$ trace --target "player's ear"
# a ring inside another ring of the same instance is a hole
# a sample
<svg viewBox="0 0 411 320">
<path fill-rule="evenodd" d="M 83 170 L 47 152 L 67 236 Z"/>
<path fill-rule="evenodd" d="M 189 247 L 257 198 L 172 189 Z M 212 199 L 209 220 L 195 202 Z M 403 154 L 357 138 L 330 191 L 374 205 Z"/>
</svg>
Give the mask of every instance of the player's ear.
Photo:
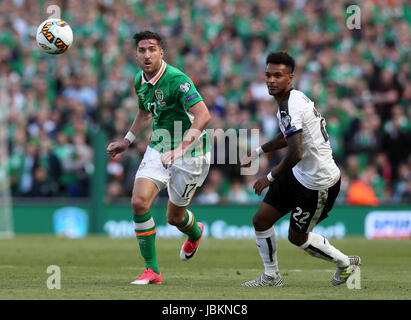
<svg viewBox="0 0 411 320">
<path fill-rule="evenodd" d="M 293 73 L 289 73 L 289 82 L 291 83 L 294 77 L 294 74 Z"/>
</svg>

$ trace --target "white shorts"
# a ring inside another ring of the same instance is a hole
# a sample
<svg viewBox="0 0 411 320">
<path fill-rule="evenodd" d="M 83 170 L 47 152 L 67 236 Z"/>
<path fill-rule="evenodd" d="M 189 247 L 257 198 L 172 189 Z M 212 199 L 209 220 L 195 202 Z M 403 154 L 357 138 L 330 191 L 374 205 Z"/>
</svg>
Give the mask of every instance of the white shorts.
<svg viewBox="0 0 411 320">
<path fill-rule="evenodd" d="M 152 180 L 156 185 L 160 191 L 167 187 L 169 199 L 174 205 L 182 207 L 188 205 L 191 201 L 197 188 L 201 186 L 206 178 L 209 170 L 211 159 L 211 153 L 209 152 L 204 155 L 195 157 L 186 157 L 178 159 L 170 168 L 166 169 L 162 164 L 161 159 L 162 153 L 148 146 L 136 174 L 135 178 L 146 178 Z"/>
</svg>

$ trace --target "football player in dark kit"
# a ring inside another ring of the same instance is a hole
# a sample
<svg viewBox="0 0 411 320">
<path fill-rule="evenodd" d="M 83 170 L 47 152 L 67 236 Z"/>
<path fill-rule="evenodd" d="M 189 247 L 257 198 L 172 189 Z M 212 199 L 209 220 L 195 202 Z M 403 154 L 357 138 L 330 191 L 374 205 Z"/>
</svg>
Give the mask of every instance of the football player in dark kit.
<svg viewBox="0 0 411 320">
<path fill-rule="evenodd" d="M 277 116 L 281 132 L 273 139 L 252 152 L 250 157 L 243 157 L 241 165 L 245 167 L 250 166 L 251 162 L 257 159 L 260 154 L 287 147 L 286 154 L 279 164 L 273 168 L 269 173 L 254 184 L 255 193 L 260 195 L 265 188 L 269 187 L 267 194 L 253 218 L 257 246 L 265 268 L 264 273 L 256 279 L 243 283 L 242 286 L 283 286 L 283 280 L 279 271 L 277 257 L 277 243 L 273 224 L 286 214 L 291 212 L 288 239 L 292 243 L 314 257 L 323 259 L 336 264 L 337 268 L 331 279 L 332 285 L 339 285 L 346 282 L 348 278 L 360 264 L 360 258 L 356 256 L 347 256 L 330 244 L 328 240 L 322 236 L 311 231 L 321 221 L 327 217 L 333 206 L 340 189 L 341 178 L 339 169 L 335 163 L 325 126 L 325 120 L 316 109 L 313 102 L 302 92 L 293 88 L 292 81 L 294 76 L 295 60 L 285 52 L 274 52 L 269 54 L 266 60 L 265 78 L 269 94 L 273 96 L 278 105 Z"/>
</svg>

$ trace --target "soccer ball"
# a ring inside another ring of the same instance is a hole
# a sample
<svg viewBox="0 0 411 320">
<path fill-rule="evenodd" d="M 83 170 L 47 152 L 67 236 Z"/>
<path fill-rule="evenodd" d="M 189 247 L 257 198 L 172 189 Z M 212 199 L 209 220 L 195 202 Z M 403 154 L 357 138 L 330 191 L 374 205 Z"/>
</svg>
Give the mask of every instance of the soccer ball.
<svg viewBox="0 0 411 320">
<path fill-rule="evenodd" d="M 71 28 L 68 23 L 60 19 L 48 19 L 41 23 L 37 30 L 36 39 L 38 46 L 45 52 L 49 54 L 61 54 L 65 52 L 71 45 L 73 41 L 73 33 Z"/>
</svg>

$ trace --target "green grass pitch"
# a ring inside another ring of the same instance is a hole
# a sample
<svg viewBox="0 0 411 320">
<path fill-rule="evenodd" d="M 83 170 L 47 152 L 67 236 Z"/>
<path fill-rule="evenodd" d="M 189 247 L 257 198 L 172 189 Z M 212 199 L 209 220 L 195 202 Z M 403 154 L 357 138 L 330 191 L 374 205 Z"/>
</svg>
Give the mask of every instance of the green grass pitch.
<svg viewBox="0 0 411 320">
<path fill-rule="evenodd" d="M 340 300 L 411 299 L 411 240 L 369 240 L 359 237 L 350 237 L 339 240 L 330 238 L 330 242 L 346 254 L 356 254 L 362 257 L 361 276 L 361 289 L 348 289 L 345 284 L 334 288 L 330 283 L 330 279 L 335 269 L 334 265 L 325 261 L 313 258 L 284 239 L 279 240 L 278 249 L 279 266 L 285 283 L 284 287 L 242 288 L 241 283 L 259 276 L 264 271 L 254 240 L 220 240 L 208 238 L 203 239 L 198 252 L 192 260 L 185 262 L 179 261 L 179 250 L 184 239 L 157 239 L 157 247 L 159 264 L 163 275 L 162 285 L 134 286 L 128 284 L 143 272 L 144 265 L 138 251 L 136 239 L 112 239 L 102 236 L 90 236 L 86 238 L 73 240 L 51 236 L 18 236 L 12 239 L 0 239 L 0 299 L 49 299 L 53 300 L 66 299 L 92 300 L 96 299 L 125 300 L 250 300 L 313 299 Z M 58 265 L 61 271 L 61 289 L 49 290 L 46 285 L 47 278 L 51 275 L 46 272 L 48 265 Z"/>
</svg>

